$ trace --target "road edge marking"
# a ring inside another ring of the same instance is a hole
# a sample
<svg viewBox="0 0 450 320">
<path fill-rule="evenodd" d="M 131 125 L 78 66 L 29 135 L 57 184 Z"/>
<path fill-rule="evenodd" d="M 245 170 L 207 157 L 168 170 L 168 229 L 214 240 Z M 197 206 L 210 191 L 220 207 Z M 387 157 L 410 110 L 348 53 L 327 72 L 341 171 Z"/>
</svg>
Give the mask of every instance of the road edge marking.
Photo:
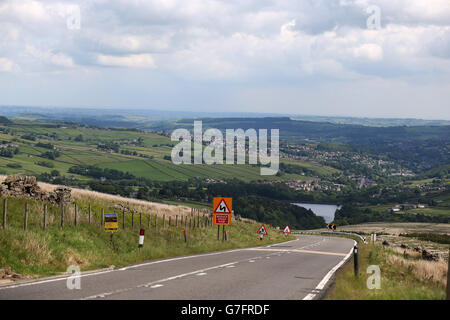
<svg viewBox="0 0 450 320">
<path fill-rule="evenodd" d="M 221 250 L 213 252 L 181 256 L 177 257 L 169 258 L 164 258 L 160 260 L 144 262 L 130 265 L 125 267 L 114 269 L 104 268 L 104 269 L 85 271 L 75 277 L 79 278 L 88 277 L 112 272 L 123 271 L 134 268 L 155 264 L 174 261 L 200 257 L 230 253 L 246 250 L 250 248 L 236 248 L 238 249 L 225 250 Z M 27 281 L 13 282 L 12 284 L 8 284 L 0 285 L 0 291 L 3 290 L 11 289 L 42 284 L 66 280 L 73 275 L 67 274 L 63 274 L 57 276 L 38 279 Z M 273 244 L 273 245 L 292 242 L 298 240 L 298 237 L 296 239 Z M 256 246 L 255 248 L 262 248 L 270 246 L 270 245 Z"/>
<path fill-rule="evenodd" d="M 317 295 L 325 286 L 330 280 L 333 275 L 351 256 L 353 252 L 353 246 L 357 244 L 355 240 L 353 240 L 354 243 L 348 254 L 345 256 L 343 260 L 342 260 L 330 270 L 314 289 L 313 288 L 312 292 L 305 296 L 302 300 L 313 300 Z"/>
</svg>

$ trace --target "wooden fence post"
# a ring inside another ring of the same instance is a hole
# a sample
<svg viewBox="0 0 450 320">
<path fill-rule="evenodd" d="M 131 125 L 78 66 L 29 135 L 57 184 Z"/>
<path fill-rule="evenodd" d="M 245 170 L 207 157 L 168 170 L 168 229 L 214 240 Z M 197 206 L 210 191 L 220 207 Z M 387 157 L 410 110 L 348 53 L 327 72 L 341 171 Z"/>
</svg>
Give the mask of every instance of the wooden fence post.
<svg viewBox="0 0 450 320">
<path fill-rule="evenodd" d="M 148 214 L 148 228 L 150 232 L 151 222 L 151 214 Z"/>
<path fill-rule="evenodd" d="M 140 219 L 140 227 L 142 227 L 142 212 L 139 213 L 140 217 L 139 215 Z"/>
<path fill-rule="evenodd" d="M 25 202 L 25 210 L 24 225 L 24 230 L 27 230 L 28 214 L 28 202 Z"/>
<path fill-rule="evenodd" d="M 65 214 L 64 210 L 65 211 L 64 205 L 65 204 L 61 203 L 61 228 L 64 228 L 64 212 Z"/>
<path fill-rule="evenodd" d="M 163 216 L 163 229 L 165 229 L 165 213 Z"/>
<path fill-rule="evenodd" d="M 155 218 L 155 223 L 154 228 L 155 226 L 155 231 L 157 231 L 157 222 L 158 216 L 156 213 Z"/>
<path fill-rule="evenodd" d="M 105 218 L 104 217 L 104 208 L 102 208 L 101 211 L 101 226 L 104 227 Z"/>
<path fill-rule="evenodd" d="M 47 204 L 44 204 L 44 210 L 43 225 L 43 229 L 46 230 L 47 224 Z"/>
<path fill-rule="evenodd" d="M 169 222 L 168 220 L 169 224 L 169 229 L 171 225 L 171 216 L 169 216 Z"/>
<path fill-rule="evenodd" d="M 125 209 L 123 209 L 122 212 L 122 227 L 125 231 L 126 225 L 126 218 L 125 220 L 126 216 Z"/>
<path fill-rule="evenodd" d="M 178 227 L 178 215 L 176 215 L 176 227 Z"/>
<path fill-rule="evenodd" d="M 132 229 L 134 229 L 134 211 L 132 211 Z"/>
<path fill-rule="evenodd" d="M 74 209 L 74 225 L 77 226 L 78 222 L 78 206 L 75 202 Z"/>
<path fill-rule="evenodd" d="M 91 224 L 91 217 L 92 211 L 91 204 L 89 204 L 89 207 L 88 212 L 89 210 L 88 215 L 88 223 Z"/>
<path fill-rule="evenodd" d="M 3 227 L 4 231 L 6 229 L 7 221 L 7 199 L 6 196 L 3 202 Z"/>
</svg>

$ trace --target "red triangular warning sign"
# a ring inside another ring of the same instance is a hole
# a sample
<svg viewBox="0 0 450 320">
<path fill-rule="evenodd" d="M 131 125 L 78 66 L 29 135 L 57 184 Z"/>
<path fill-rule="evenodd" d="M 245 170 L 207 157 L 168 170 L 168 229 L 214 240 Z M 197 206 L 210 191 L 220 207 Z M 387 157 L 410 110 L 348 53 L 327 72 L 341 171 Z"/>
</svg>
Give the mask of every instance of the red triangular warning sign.
<svg viewBox="0 0 450 320">
<path fill-rule="evenodd" d="M 291 233 L 291 231 L 288 225 L 284 228 L 283 233 Z"/>
<path fill-rule="evenodd" d="M 268 234 L 266 230 L 266 227 L 263 225 L 262 225 L 257 232 L 257 234 L 267 235 Z"/>
<path fill-rule="evenodd" d="M 214 213 L 231 213 L 231 212 L 226 203 L 226 202 L 222 199 L 217 207 L 215 208 Z"/>
</svg>

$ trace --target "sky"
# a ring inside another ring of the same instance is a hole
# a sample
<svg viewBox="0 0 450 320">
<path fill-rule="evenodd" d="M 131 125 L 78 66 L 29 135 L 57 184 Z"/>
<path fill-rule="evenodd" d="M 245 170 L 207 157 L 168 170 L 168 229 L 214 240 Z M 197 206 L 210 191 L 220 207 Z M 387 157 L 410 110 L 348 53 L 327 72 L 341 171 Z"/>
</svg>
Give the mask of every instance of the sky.
<svg viewBox="0 0 450 320">
<path fill-rule="evenodd" d="M 450 119 L 450 1 L 446 0 L 237 0 L 120 0 L 62 1 L 0 0 L 0 105 L 11 105 L 132 108 L 163 110 L 288 113 L 293 114 L 440 119 Z"/>
</svg>

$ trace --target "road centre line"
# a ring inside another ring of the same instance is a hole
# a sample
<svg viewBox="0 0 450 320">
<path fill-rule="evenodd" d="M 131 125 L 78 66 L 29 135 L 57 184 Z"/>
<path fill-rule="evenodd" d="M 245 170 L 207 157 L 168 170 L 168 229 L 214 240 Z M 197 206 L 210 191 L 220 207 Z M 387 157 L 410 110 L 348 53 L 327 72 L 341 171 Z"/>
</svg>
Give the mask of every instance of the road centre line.
<svg viewBox="0 0 450 320">
<path fill-rule="evenodd" d="M 118 269 L 105 270 L 97 271 L 89 271 L 85 273 L 82 273 L 78 276 L 69 275 L 69 274 L 48 279 L 44 280 L 40 280 L 32 281 L 10 285 L 0 286 L 0 290 L 12 289 L 16 288 L 29 286 L 48 283 L 60 281 L 66 281 L 69 277 L 76 278 L 81 278 L 98 275 L 104 274 L 112 272 L 123 271 L 130 269 L 149 265 L 181 260 L 200 257 L 230 253 L 247 250 L 247 248 L 242 248 L 240 249 L 236 249 L 224 251 L 202 254 L 179 257 L 143 263 L 129 266 Z M 299 238 L 293 240 L 282 243 L 288 243 L 300 240 Z M 260 246 L 263 248 L 268 246 Z"/>
<path fill-rule="evenodd" d="M 344 253 L 340 253 L 321 251 L 308 250 L 294 249 L 281 249 L 261 248 L 255 248 L 251 250 L 264 251 L 278 251 L 287 252 L 304 253 L 317 254 L 328 255 L 341 256 L 345 256 L 348 255 Z M 265 258 L 270 258 L 268 257 L 267 257 Z"/>
<path fill-rule="evenodd" d="M 99 294 L 89 296 L 81 299 L 82 300 L 86 300 L 99 298 L 103 298 L 107 296 L 118 294 L 145 287 L 149 287 L 156 284 L 159 284 L 173 280 L 182 278 L 187 276 L 205 272 L 211 270 L 227 267 L 231 265 L 234 265 L 240 262 L 247 261 L 248 258 L 236 261 L 207 268 L 194 271 L 182 274 L 177 275 L 162 279 L 153 281 L 146 284 L 143 284 L 132 287 L 121 289 L 116 290 Z M 254 260 L 255 258 L 249 258 Z"/>
</svg>

